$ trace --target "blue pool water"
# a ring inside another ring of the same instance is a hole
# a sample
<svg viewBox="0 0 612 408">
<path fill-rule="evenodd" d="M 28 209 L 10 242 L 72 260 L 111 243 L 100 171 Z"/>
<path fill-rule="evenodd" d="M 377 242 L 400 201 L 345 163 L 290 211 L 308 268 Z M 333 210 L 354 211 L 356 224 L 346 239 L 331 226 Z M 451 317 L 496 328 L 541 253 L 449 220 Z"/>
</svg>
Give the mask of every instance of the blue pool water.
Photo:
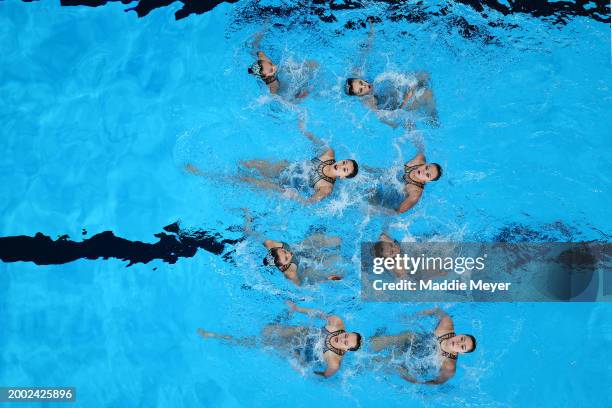
<svg viewBox="0 0 612 408">
<path fill-rule="evenodd" d="M 242 207 L 250 208 L 256 230 L 272 238 L 295 243 L 315 229 L 342 237 L 343 281 L 301 289 L 260 267 L 264 252 L 253 239 L 239 243 L 232 263 L 205 251 L 171 265 L 160 261 L 130 266 L 119 260 L 81 260 L 64 265 L 38 266 L 28 262 L 0 263 L 0 385 L 77 386 L 78 406 L 318 406 L 471 406 L 475 407 L 544 406 L 610 406 L 612 325 L 609 304 L 445 304 L 458 330 L 472 333 L 479 339 L 477 352 L 461 357 L 456 377 L 437 389 L 411 385 L 373 365 L 370 350 L 348 354 L 337 377 L 324 380 L 292 368 L 291 362 L 260 350 L 233 347 L 197 336 L 197 327 L 242 336 L 254 335 L 283 311 L 289 299 L 343 316 L 349 329 L 370 336 L 382 329 L 389 333 L 435 325 L 413 314 L 432 305 L 364 303 L 359 300 L 359 242 L 374 240 L 384 227 L 398 240 L 494 241 L 502 238 L 538 241 L 610 241 L 612 197 L 609 118 L 612 113 L 609 26 L 579 16 L 562 26 L 524 14 L 483 16 L 466 6 L 452 4 L 452 14 L 464 17 L 479 30 L 468 39 L 450 17 L 441 15 L 411 23 L 386 20 L 381 5 L 339 13 L 340 21 L 327 24 L 309 16 L 272 17 L 261 48 L 283 67 L 294 67 L 295 82 L 302 79 L 301 63 L 311 58 L 319 62 L 311 94 L 297 105 L 272 97 L 245 70 L 253 60 L 246 43 L 263 26 L 263 18 L 251 18 L 242 4 L 222 4 L 210 12 L 175 22 L 172 7 L 157 9 L 142 20 L 113 3 L 97 8 L 63 8 L 54 3 L 0 3 L 2 155 L 0 159 L 0 236 L 45 234 L 54 238 L 67 233 L 74 241 L 107 230 L 128 240 L 154 242 L 162 227 L 179 220 L 183 228 L 203 228 L 223 232 L 243 225 Z M 410 159 L 422 144 L 428 158 L 443 165 L 444 177 L 429 186 L 417 208 L 394 220 L 369 211 L 362 187 L 372 181 L 365 175 L 338 183 L 331 199 L 310 208 L 227 181 L 241 160 L 256 158 L 302 160 L 313 156 L 311 144 L 298 130 L 299 119 L 305 117 L 308 129 L 334 147 L 338 158 L 353 158 L 372 167 L 390 167 Z M 355 99 L 343 95 L 341 85 L 355 63 L 366 29 L 344 29 L 344 19 L 364 19 L 370 15 L 382 15 L 364 67 L 369 79 L 385 73 L 429 71 L 441 124 L 436 128 L 415 117 L 416 129 L 390 129 Z M 185 164 L 197 166 L 206 178 L 185 172 Z"/>
</svg>

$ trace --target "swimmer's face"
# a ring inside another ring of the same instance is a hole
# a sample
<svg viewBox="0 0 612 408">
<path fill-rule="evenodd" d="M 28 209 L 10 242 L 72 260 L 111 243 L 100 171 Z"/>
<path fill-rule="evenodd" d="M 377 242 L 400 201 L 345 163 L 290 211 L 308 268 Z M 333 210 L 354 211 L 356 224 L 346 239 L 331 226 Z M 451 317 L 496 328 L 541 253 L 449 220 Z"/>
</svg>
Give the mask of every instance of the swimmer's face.
<svg viewBox="0 0 612 408">
<path fill-rule="evenodd" d="M 346 351 L 357 346 L 357 334 L 345 332 L 336 336 L 331 339 L 331 343 L 335 348 Z"/>
<path fill-rule="evenodd" d="M 265 60 L 261 62 L 261 66 L 262 70 L 261 71 L 263 76 L 266 77 L 270 77 L 276 74 L 277 70 L 277 66 L 268 61 Z"/>
<path fill-rule="evenodd" d="M 280 248 L 277 253 L 278 253 L 279 260 L 282 265 L 287 265 L 291 263 L 293 256 L 293 254 L 289 251 L 285 250 L 284 248 Z"/>
<path fill-rule="evenodd" d="M 351 90 L 354 95 L 358 96 L 362 96 L 367 94 L 371 92 L 372 90 L 372 85 L 368 83 L 368 82 L 361 79 L 356 79 L 352 81 L 351 86 Z"/>
<path fill-rule="evenodd" d="M 472 339 L 464 334 L 460 334 L 451 338 L 447 340 L 448 349 L 455 353 L 460 353 L 460 354 L 468 352 L 473 349 L 474 345 Z"/>
<path fill-rule="evenodd" d="M 422 183 L 426 183 L 431 181 L 438 176 L 438 171 L 437 166 L 426 163 L 416 168 L 411 172 L 411 176 L 414 180 Z"/>
<path fill-rule="evenodd" d="M 383 242 L 382 245 L 382 250 L 380 256 L 381 257 L 388 258 L 392 258 L 396 255 L 399 254 L 400 250 L 399 245 L 398 245 L 394 243 L 387 242 Z"/>
<path fill-rule="evenodd" d="M 345 178 L 350 174 L 353 172 L 354 168 L 353 162 L 349 160 L 341 160 L 332 165 L 333 171 L 333 172 L 336 177 Z"/>
</svg>

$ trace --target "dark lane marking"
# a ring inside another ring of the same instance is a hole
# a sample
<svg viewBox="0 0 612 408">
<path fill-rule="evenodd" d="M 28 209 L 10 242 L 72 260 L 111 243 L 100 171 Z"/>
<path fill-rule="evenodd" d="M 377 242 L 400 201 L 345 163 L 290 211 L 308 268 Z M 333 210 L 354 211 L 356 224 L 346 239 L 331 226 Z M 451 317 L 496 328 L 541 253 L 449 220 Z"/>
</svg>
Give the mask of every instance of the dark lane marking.
<svg viewBox="0 0 612 408">
<path fill-rule="evenodd" d="M 113 258 L 128 261 L 128 266 L 138 263 L 147 263 L 153 260 L 158 259 L 170 264 L 176 263 L 179 258 L 186 258 L 193 257 L 199 248 L 216 255 L 220 255 L 226 261 L 231 262 L 232 247 L 243 239 L 224 239 L 220 234 L 205 230 L 181 230 L 177 222 L 163 228 L 164 231 L 154 235 L 159 241 L 155 243 L 146 243 L 138 241 L 131 241 L 114 235 L 112 231 L 102 232 L 80 242 L 72 241 L 66 236 L 62 236 L 55 240 L 39 232 L 32 237 L 28 236 L 20 236 L 0 237 L 0 260 L 7 262 L 16 262 L 20 261 L 33 262 L 38 265 L 53 265 L 69 263 L 79 259 L 106 259 Z"/>
</svg>

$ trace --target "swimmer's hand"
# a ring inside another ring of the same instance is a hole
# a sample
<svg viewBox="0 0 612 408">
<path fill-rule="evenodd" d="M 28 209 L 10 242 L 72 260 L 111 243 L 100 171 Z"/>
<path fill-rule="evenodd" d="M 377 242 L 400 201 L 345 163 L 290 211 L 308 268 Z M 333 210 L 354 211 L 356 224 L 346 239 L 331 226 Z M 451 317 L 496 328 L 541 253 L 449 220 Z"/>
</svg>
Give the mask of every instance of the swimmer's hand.
<svg viewBox="0 0 612 408">
<path fill-rule="evenodd" d="M 334 281 L 342 280 L 342 277 L 338 275 L 331 275 L 326 279 Z"/>
<path fill-rule="evenodd" d="M 298 306 L 293 302 L 287 299 L 286 304 L 291 311 L 298 311 Z"/>
</svg>

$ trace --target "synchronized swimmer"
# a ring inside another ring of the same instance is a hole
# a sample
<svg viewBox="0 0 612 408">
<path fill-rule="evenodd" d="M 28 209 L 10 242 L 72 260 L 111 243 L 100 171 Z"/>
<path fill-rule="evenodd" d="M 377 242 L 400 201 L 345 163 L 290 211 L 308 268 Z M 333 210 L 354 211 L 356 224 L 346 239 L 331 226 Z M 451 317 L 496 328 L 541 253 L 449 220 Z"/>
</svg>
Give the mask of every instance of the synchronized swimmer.
<svg viewBox="0 0 612 408">
<path fill-rule="evenodd" d="M 357 161 L 351 158 L 336 160 L 334 150 L 308 130 L 302 117 L 298 127 L 318 152 L 314 158 L 300 161 L 252 159 L 239 162 L 239 173 L 233 180 L 250 185 L 264 191 L 272 191 L 305 205 L 318 202 L 330 196 L 338 179 L 353 179 L 359 172 Z M 291 312 L 298 312 L 325 320 L 324 327 L 289 326 L 277 323 L 266 325 L 259 337 L 239 337 L 198 329 L 198 333 L 205 339 L 214 338 L 232 344 L 250 347 L 269 347 L 306 368 L 322 363 L 326 368 L 313 372 L 327 378 L 338 372 L 346 351 L 357 351 L 362 345 L 362 336 L 356 332 L 347 332 L 341 317 L 326 314 L 318 310 L 300 307 L 292 302 L 287 302 Z M 409 332 L 386 336 L 375 336 L 370 339 L 370 349 L 380 355 L 375 360 L 392 368 L 404 379 L 412 383 L 431 384 L 442 384 L 455 374 L 458 355 L 474 351 L 477 342 L 473 336 L 465 334 L 455 335 L 452 318 L 439 309 L 434 309 L 423 313 L 438 316 L 440 320 L 433 334 L 425 337 Z M 373 82 L 365 81 L 362 69 L 374 35 L 373 24 L 370 20 L 370 32 L 362 53 L 364 60 L 353 72 L 354 76 L 344 80 L 344 94 L 359 97 L 368 108 L 374 111 L 382 122 L 395 128 L 400 124 L 390 120 L 385 112 L 398 111 L 425 111 L 431 123 L 438 124 L 438 117 L 428 74 L 424 72 L 395 77 L 388 75 L 379 76 Z M 245 235 L 255 237 L 266 249 L 263 265 L 279 270 L 287 280 L 298 286 L 308 283 L 342 280 L 342 274 L 332 269 L 341 256 L 329 253 L 341 246 L 340 238 L 318 233 L 309 235 L 292 247 L 284 241 L 266 237 L 254 231 L 250 214 L 246 211 Z M 439 180 L 442 175 L 442 168 L 439 164 L 427 162 L 424 153 L 419 153 L 406 163 L 396 176 L 388 177 L 392 172 L 363 166 L 366 172 L 378 180 L 377 187 L 365 186 L 366 196 L 370 205 L 390 215 L 405 213 L 418 203 L 427 184 Z M 270 93 L 296 101 L 309 95 L 308 86 L 285 84 L 278 76 L 282 71 L 259 47 L 263 32 L 255 35 L 252 45 L 256 60 L 247 69 L 248 73 L 260 79 Z M 437 359 L 438 372 L 433 379 L 419 379 L 409 366 L 383 356 L 391 349 L 393 355 L 411 353 L 416 345 Z M 374 256 L 389 258 L 400 254 L 400 244 L 384 232 L 373 248 Z M 392 271 L 397 279 L 409 278 L 407 271 L 398 266 Z M 420 347 L 421 338 L 433 338 L 434 347 Z M 194 175 L 206 176 L 189 163 L 185 168 Z M 305 66 L 310 69 L 318 69 L 317 61 L 306 61 Z M 285 95 L 280 95 L 283 88 L 291 90 Z M 316 262 L 307 262 L 315 254 Z M 430 277 L 443 275 L 435 272 Z"/>
</svg>

